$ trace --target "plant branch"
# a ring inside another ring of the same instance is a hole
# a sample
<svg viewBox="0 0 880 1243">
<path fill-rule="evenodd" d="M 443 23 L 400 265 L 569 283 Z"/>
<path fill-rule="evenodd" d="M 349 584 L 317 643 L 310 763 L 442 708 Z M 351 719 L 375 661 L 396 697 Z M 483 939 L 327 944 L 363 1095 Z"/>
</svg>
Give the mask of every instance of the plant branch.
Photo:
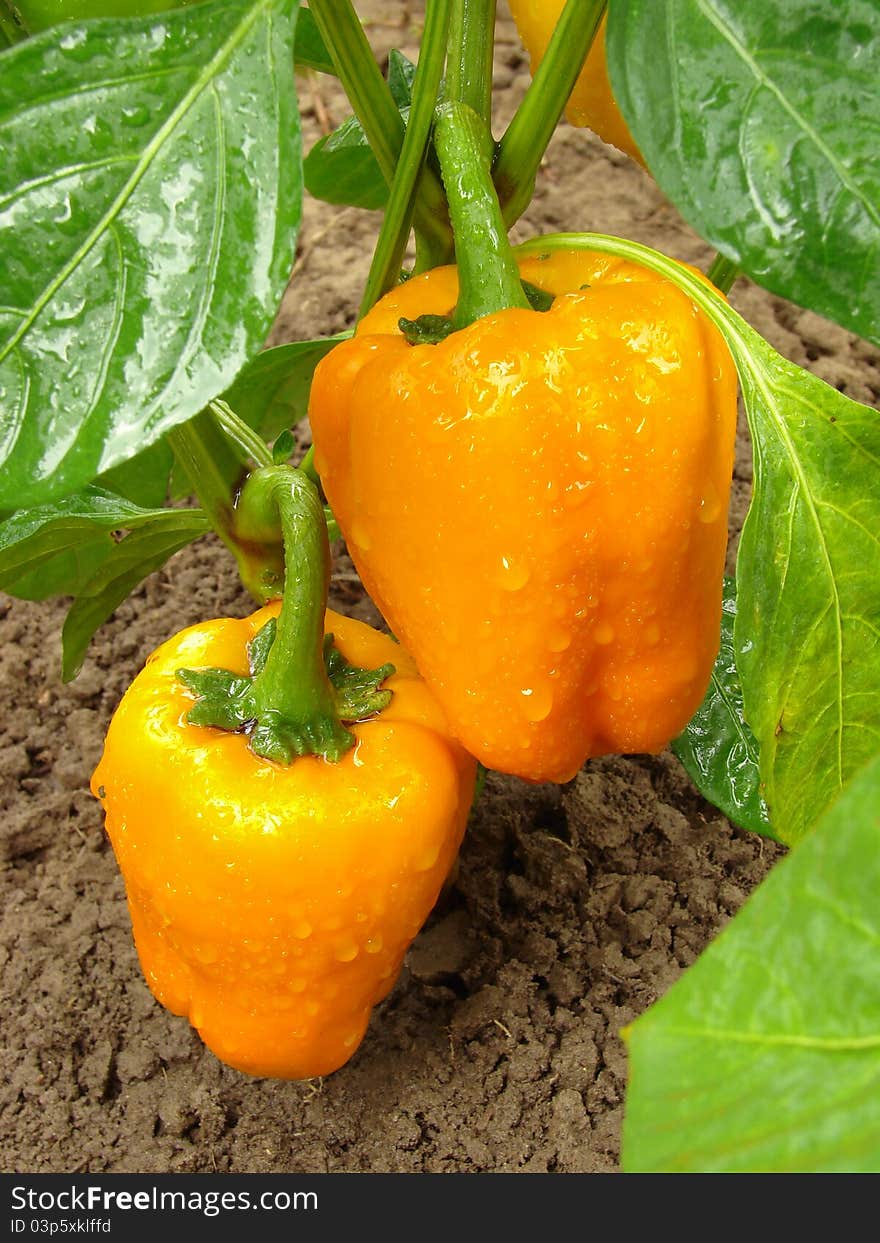
<svg viewBox="0 0 880 1243">
<path fill-rule="evenodd" d="M 351 0 L 311 0 L 309 9 L 333 60 L 335 69 L 387 183 L 391 186 L 405 136 L 405 125 L 388 86 L 380 71 Z M 443 190 L 435 174 L 429 169 L 425 169 L 414 210 L 415 229 L 432 249 L 449 252 L 449 227 L 447 223 Z"/>
<path fill-rule="evenodd" d="M 252 460 L 256 466 L 271 466 L 273 462 L 272 454 L 263 438 L 236 414 L 226 402 L 220 399 L 216 399 L 209 403 L 210 410 L 216 423 L 228 438 L 233 441 L 243 455 Z"/>
<path fill-rule="evenodd" d="M 496 0 L 452 0 L 452 12 L 449 29 L 447 75 L 445 97 L 447 101 L 466 103 L 489 128 L 491 119 L 491 104 Z"/>
<path fill-rule="evenodd" d="M 425 161 L 444 64 L 449 15 L 449 0 L 428 0 L 423 38 L 414 82 L 410 114 L 383 221 L 361 305 L 360 316 L 364 315 L 382 295 L 396 283 L 403 259 Z M 435 262 L 450 258 L 452 254 L 444 253 Z"/>
</svg>

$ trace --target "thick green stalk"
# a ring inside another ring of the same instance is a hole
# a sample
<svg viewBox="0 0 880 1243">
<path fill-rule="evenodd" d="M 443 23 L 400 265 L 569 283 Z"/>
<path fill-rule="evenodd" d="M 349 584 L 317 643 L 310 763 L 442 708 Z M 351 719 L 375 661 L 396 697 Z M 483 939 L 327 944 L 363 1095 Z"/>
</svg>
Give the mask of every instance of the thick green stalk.
<svg viewBox="0 0 880 1243">
<path fill-rule="evenodd" d="M 503 210 L 505 224 L 508 229 L 515 223 L 531 199 L 539 166 L 591 47 L 606 7 L 607 0 L 568 0 L 539 67 L 527 92 L 498 146 L 494 168 L 494 178 Z"/>
<path fill-rule="evenodd" d="M 465 103 L 482 119 L 486 126 L 490 127 L 496 0 L 452 0 L 452 13 L 449 30 L 447 72 L 445 97 L 447 101 Z"/>
<path fill-rule="evenodd" d="M 237 507 L 237 526 L 241 536 L 259 543 L 280 526 L 283 535 L 285 568 L 282 603 L 274 638 L 263 668 L 254 678 L 251 692 L 257 721 L 250 744 L 258 754 L 286 762 L 289 750 L 296 754 L 317 753 L 335 761 L 350 748 L 355 740 L 339 719 L 335 692 L 329 680 L 324 655 L 324 619 L 330 574 L 330 553 L 322 504 L 316 487 L 302 472 L 284 465 L 257 470 L 249 477 L 242 490 Z"/>
<path fill-rule="evenodd" d="M 459 275 L 459 299 L 453 318 L 454 327 L 460 328 L 488 314 L 510 307 L 528 307 L 491 177 L 491 138 L 479 117 L 464 103 L 449 103 L 439 109 L 435 129 L 435 145 L 440 162 L 456 244 L 456 259 Z"/>
<path fill-rule="evenodd" d="M 711 283 L 725 295 L 729 292 L 740 273 L 740 268 L 735 262 L 718 253 L 707 271 L 707 277 Z"/>
<path fill-rule="evenodd" d="M 404 141 L 392 183 L 389 198 L 360 309 L 362 317 L 385 292 L 397 282 L 405 250 L 425 159 L 444 65 L 449 13 L 449 0 L 427 0 L 425 24 L 418 65 L 413 85 L 412 103 Z M 437 257 L 423 253 L 419 260 L 426 265 L 451 259 L 451 250 Z"/>
<path fill-rule="evenodd" d="M 381 74 L 351 0 L 310 0 L 309 9 L 332 58 L 337 73 L 387 183 L 391 186 L 405 136 L 405 125 L 387 84 Z M 415 230 L 432 252 L 449 253 L 449 231 L 442 188 L 430 169 L 425 169 L 414 211 Z"/>
</svg>

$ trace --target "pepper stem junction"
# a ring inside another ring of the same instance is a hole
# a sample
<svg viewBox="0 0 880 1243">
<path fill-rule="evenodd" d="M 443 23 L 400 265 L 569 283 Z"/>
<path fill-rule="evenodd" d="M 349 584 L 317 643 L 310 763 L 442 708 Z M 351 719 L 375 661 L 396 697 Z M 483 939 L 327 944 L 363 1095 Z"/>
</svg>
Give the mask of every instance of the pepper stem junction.
<svg viewBox="0 0 880 1243">
<path fill-rule="evenodd" d="M 284 548 L 285 575 L 280 614 L 265 625 L 248 646 L 250 676 L 241 676 L 224 669 L 178 670 L 178 677 L 197 697 L 187 716 L 188 723 L 247 733 L 251 750 L 261 757 L 286 765 L 308 753 L 336 763 L 356 742 L 347 725 L 379 713 L 390 701 L 392 693 L 381 685 L 395 670 L 389 663 L 371 671 L 351 666 L 324 633 L 324 618 L 330 575 L 330 551 L 322 503 L 315 485 L 305 473 L 285 464 L 257 469 L 248 478 L 240 494 L 236 512 L 236 532 L 245 541 L 266 542 L 280 532 Z"/>
</svg>

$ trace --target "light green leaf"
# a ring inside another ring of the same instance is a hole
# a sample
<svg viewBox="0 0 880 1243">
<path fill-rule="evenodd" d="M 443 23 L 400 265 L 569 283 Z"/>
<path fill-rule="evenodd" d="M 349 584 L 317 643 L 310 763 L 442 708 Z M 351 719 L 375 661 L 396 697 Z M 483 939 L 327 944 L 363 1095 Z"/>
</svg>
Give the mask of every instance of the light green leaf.
<svg viewBox="0 0 880 1243">
<path fill-rule="evenodd" d="M 742 689 L 736 667 L 733 634 L 736 615 L 736 587 L 733 578 L 725 578 L 722 611 L 721 639 L 719 652 L 704 701 L 681 735 L 671 743 L 671 748 L 682 763 L 701 793 L 736 825 L 770 836 L 775 836 L 768 819 L 766 806 L 761 795 L 758 744 L 743 717 Z"/>
<path fill-rule="evenodd" d="M 722 934 L 673 988 L 629 1029 L 630 1074 L 623 1142 L 623 1165 L 629 1172 L 880 1172 L 880 757 L 860 773 L 799 848 L 779 864 Z"/>
<path fill-rule="evenodd" d="M 52 29 L 4 54 L 0 89 L 0 508 L 36 504 L 74 490 L 158 440 L 167 429 L 191 417 L 234 379 L 265 337 L 290 274 L 300 204 L 299 130 L 292 75 L 294 0 L 216 0 L 209 4 L 140 19 L 104 19 Z"/>
<path fill-rule="evenodd" d="M 519 248 L 521 253 L 545 252 L 556 246 L 586 248 L 623 256 L 663 274 L 685 291 L 722 332 L 736 364 L 751 428 L 755 459 L 754 495 L 742 534 L 737 569 L 736 662 L 743 690 L 745 716 L 759 743 L 763 792 L 775 833 L 788 844 L 797 841 L 880 746 L 880 492 L 876 485 L 880 453 L 880 416 L 778 355 L 710 286 L 682 265 L 639 244 L 595 234 L 540 238 Z"/>
<path fill-rule="evenodd" d="M 62 632 L 62 675 L 65 682 L 73 679 L 80 670 L 88 645 L 94 633 L 139 584 L 150 574 L 161 567 L 169 557 L 209 529 L 206 517 L 199 509 L 169 510 L 161 512 L 115 545 L 91 578 L 83 587 L 67 615 Z"/>
<path fill-rule="evenodd" d="M 628 0 L 611 0 L 607 43 L 610 74 L 616 99 L 657 182 L 698 233 L 765 287 L 829 317 L 876 342 L 880 342 L 880 94 L 880 9 L 876 0 Z"/>
<path fill-rule="evenodd" d="M 56 594 L 78 594 L 117 544 L 113 533 L 133 529 L 162 519 L 164 511 L 140 507 L 121 496 L 91 485 L 81 492 L 57 502 L 15 513 L 0 524 L 0 589 L 20 598 L 42 600 Z"/>
</svg>

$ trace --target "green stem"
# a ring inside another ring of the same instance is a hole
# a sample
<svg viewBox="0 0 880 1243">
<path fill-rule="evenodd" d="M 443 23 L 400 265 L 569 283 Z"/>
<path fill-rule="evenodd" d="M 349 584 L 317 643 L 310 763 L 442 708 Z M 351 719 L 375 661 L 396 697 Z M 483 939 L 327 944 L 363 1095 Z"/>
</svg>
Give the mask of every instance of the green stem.
<svg viewBox="0 0 880 1243">
<path fill-rule="evenodd" d="M 351 0 L 310 0 L 309 9 L 332 58 L 336 71 L 387 183 L 391 186 L 405 136 L 405 125 L 388 86 L 380 71 Z M 425 168 L 414 210 L 415 229 L 432 253 L 443 255 L 451 252 L 443 192 L 434 172 Z"/>
<path fill-rule="evenodd" d="M 310 445 L 299 464 L 298 469 L 302 471 L 314 484 L 319 484 L 319 476 L 314 464 L 315 453 L 315 449 L 314 445 Z"/>
<path fill-rule="evenodd" d="M 516 262 L 507 235 L 490 173 L 491 139 L 480 118 L 466 104 L 450 103 L 439 109 L 435 132 L 435 144 L 440 162 L 456 244 L 456 259 L 459 276 L 459 298 L 453 318 L 454 328 L 460 328 L 490 313 L 514 306 L 527 308 L 529 304 L 523 291 Z"/>
<path fill-rule="evenodd" d="M 283 576 L 283 562 L 279 530 L 274 531 L 273 537 L 259 544 L 240 538 L 232 498 L 239 479 L 243 474 L 251 457 L 261 465 L 272 464 L 268 448 L 224 403 L 212 402 L 210 410 L 168 431 L 168 441 L 214 531 L 234 557 L 242 583 L 258 603 L 263 603 L 277 596 Z M 242 428 L 258 442 L 244 449 L 241 443 Z M 236 429 L 231 439 L 229 427 Z"/>
<path fill-rule="evenodd" d="M 232 532 L 234 514 L 230 483 L 230 472 L 243 475 L 243 467 L 236 469 L 238 463 L 228 452 L 228 448 L 222 440 L 213 436 L 211 422 L 203 414 L 170 430 L 166 435 L 170 445 L 214 531 L 238 560 L 239 550 Z"/>
<path fill-rule="evenodd" d="M 503 210 L 505 225 L 509 229 L 520 216 L 532 197 L 537 171 L 591 47 L 606 7 L 607 0 L 568 0 L 531 84 L 498 146 L 494 169 L 494 178 Z"/>
<path fill-rule="evenodd" d="M 489 127 L 491 118 L 491 106 L 496 0 L 452 0 L 452 14 L 449 30 L 447 72 L 445 97 L 448 101 L 466 103 Z"/>
<path fill-rule="evenodd" d="M 366 314 L 380 297 L 396 283 L 403 259 L 431 132 L 437 98 L 443 72 L 449 16 L 448 0 L 428 0 L 418 65 L 413 85 L 412 104 L 403 144 L 391 186 L 390 194 L 360 309 L 360 317 Z M 430 263 L 430 257 L 421 252 L 420 262 Z"/>
<path fill-rule="evenodd" d="M 328 676 L 324 655 L 324 619 L 330 575 L 330 553 L 322 504 L 316 486 L 300 471 L 284 465 L 260 469 L 247 478 L 237 506 L 237 527 L 242 536 L 258 543 L 279 526 L 283 534 L 285 567 L 282 604 L 272 645 L 262 670 L 254 678 L 252 692 L 258 722 L 251 737 L 251 748 L 270 759 L 289 759 L 288 749 L 300 755 L 308 751 L 336 761 L 355 741 L 338 716 L 335 693 Z M 276 737 L 279 730 L 285 737 L 283 744 Z"/>
<path fill-rule="evenodd" d="M 740 272 L 739 266 L 733 261 L 718 252 L 709 268 L 707 274 L 709 280 L 721 293 L 728 294 Z"/>
<path fill-rule="evenodd" d="M 246 462 L 249 458 L 256 466 L 272 466 L 273 458 L 268 446 L 259 434 L 239 417 L 223 399 L 216 399 L 208 404 L 216 423 L 225 434 L 238 447 Z"/>
</svg>

